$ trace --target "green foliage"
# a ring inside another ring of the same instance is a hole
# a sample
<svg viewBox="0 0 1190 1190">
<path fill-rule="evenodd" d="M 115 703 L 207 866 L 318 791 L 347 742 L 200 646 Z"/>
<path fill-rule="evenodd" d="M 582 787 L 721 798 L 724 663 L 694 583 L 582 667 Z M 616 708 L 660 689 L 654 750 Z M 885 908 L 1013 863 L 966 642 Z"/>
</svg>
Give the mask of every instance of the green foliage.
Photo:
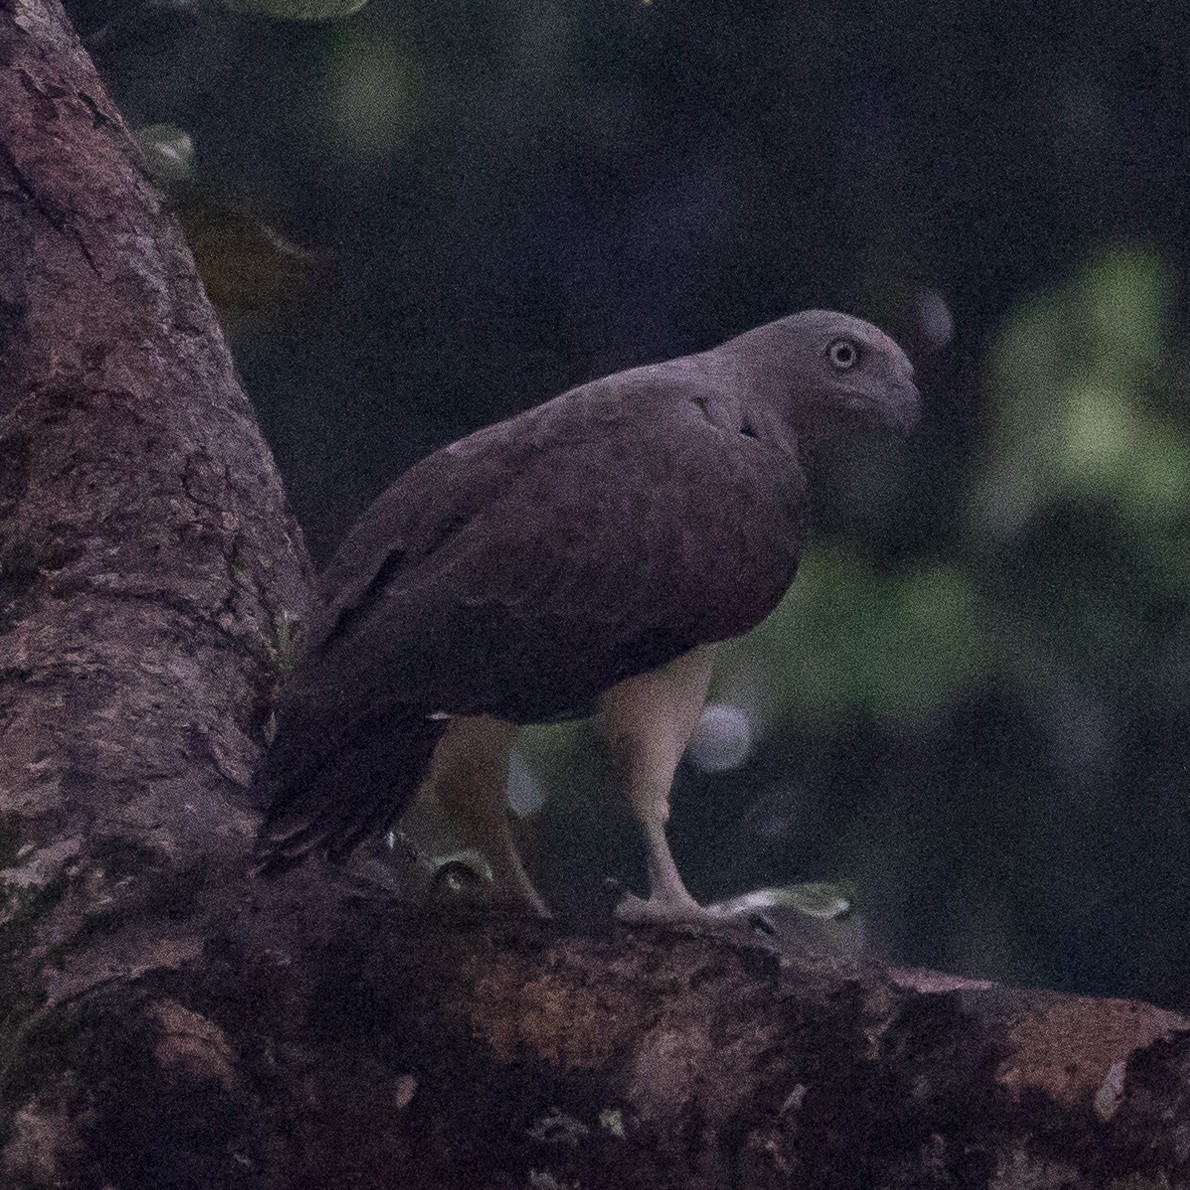
<svg viewBox="0 0 1190 1190">
<path fill-rule="evenodd" d="M 328 21 L 342 19 L 357 13 L 365 6 L 368 0 L 222 0 L 229 10 L 240 15 L 259 16 L 307 22 Z"/>
<path fill-rule="evenodd" d="M 517 739 L 517 748 L 533 766 L 535 770 L 553 770 L 565 764 L 568 758 L 583 746 L 584 738 L 590 731 L 582 721 L 567 721 L 554 724 L 531 725 L 523 728 Z"/>
<path fill-rule="evenodd" d="M 967 577 L 953 566 L 937 565 L 902 575 L 883 576 L 841 547 L 823 547 L 807 552 L 794 587 L 764 625 L 730 648 L 740 650 L 763 680 L 768 717 L 797 713 L 831 716 L 863 710 L 877 716 L 920 721 L 967 684 L 978 681 L 989 671 L 991 648 L 986 625 L 987 614 Z"/>
<path fill-rule="evenodd" d="M 759 889 L 719 903 L 715 908 L 721 915 L 744 914 L 776 908 L 784 908 L 794 910 L 809 917 L 828 920 L 847 916 L 852 910 L 852 895 L 846 886 L 824 882 L 812 882 L 776 888 Z"/>
<path fill-rule="evenodd" d="M 368 30 L 349 25 L 336 40 L 337 51 L 332 66 L 333 89 L 330 94 L 330 115 L 339 128 L 342 143 L 358 159 L 384 160 L 398 152 L 417 126 L 418 70 L 406 48 L 392 39 L 378 39 Z"/>
<path fill-rule="evenodd" d="M 1001 643 L 1007 670 L 1022 675 L 1043 675 L 1039 691 L 1046 693 L 1046 671 L 1111 698 L 1150 698 L 1160 684 L 1175 701 L 1186 699 L 1186 642 L 1178 643 L 1190 573 L 1190 432 L 1175 401 L 1179 357 L 1170 347 L 1171 295 L 1162 262 L 1149 252 L 1114 250 L 1097 256 L 1065 286 L 1030 303 L 1007 327 L 992 357 L 997 419 L 970 513 L 971 532 L 985 573 L 981 581 L 996 593 L 1006 627 Z"/>
<path fill-rule="evenodd" d="M 1119 250 L 1101 254 L 1059 292 L 1041 297 L 1020 312 L 1002 335 L 992 362 L 998 416 L 987 466 L 974 508 L 996 534 L 1018 532 L 1031 517 L 1065 498 L 1105 499 L 1121 515 L 1140 527 L 1185 516 L 1190 500 L 1190 440 L 1154 408 L 1153 395 L 1169 385 L 1168 314 L 1170 297 L 1164 268 L 1152 253 Z"/>
<path fill-rule="evenodd" d="M 791 715 L 836 718 L 862 713 L 884 720 L 917 723 L 968 690 L 1002 675 L 1031 685 L 1032 697 L 1048 699 L 1065 668 L 1100 688 L 1125 689 L 1149 676 L 1139 664 L 1168 643 L 1149 631 L 1163 619 L 1176 621 L 1190 571 L 1187 514 L 1190 510 L 1190 438 L 1161 397 L 1174 388 L 1168 326 L 1170 297 L 1164 269 L 1150 253 L 1114 251 L 1096 257 L 1062 289 L 1032 301 L 1008 324 L 992 354 L 995 420 L 983 469 L 966 509 L 967 538 L 958 557 L 901 573 L 881 574 L 842 545 L 819 547 L 806 554 L 795 587 L 763 626 L 733 647 L 762 679 L 762 707 L 769 722 Z"/>
<path fill-rule="evenodd" d="M 161 123 L 148 125 L 136 131 L 135 139 L 145 157 L 146 167 L 151 177 L 165 187 L 189 180 L 193 175 L 194 142 L 190 134 L 176 126 Z"/>
</svg>

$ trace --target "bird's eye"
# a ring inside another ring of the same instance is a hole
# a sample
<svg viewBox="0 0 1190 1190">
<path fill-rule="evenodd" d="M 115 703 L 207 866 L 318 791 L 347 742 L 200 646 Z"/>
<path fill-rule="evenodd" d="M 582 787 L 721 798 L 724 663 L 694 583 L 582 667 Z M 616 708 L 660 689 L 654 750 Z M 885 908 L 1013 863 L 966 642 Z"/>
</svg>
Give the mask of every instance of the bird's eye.
<svg viewBox="0 0 1190 1190">
<path fill-rule="evenodd" d="M 850 340 L 840 339 L 831 344 L 828 350 L 828 355 L 833 366 L 839 370 L 847 370 L 851 368 L 857 363 L 859 356 L 859 351 L 856 345 Z"/>
</svg>

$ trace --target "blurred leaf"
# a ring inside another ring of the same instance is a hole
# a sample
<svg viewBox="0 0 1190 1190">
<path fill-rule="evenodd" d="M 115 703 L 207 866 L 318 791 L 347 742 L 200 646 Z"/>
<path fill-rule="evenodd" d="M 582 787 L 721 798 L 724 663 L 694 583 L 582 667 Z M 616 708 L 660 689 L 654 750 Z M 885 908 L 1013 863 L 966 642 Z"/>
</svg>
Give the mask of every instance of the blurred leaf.
<svg viewBox="0 0 1190 1190">
<path fill-rule="evenodd" d="M 1001 535 L 1012 535 L 1041 510 L 1071 497 L 1107 499 L 1121 514 L 1137 522 L 1177 519 L 1190 510 L 1190 440 L 1150 412 L 1152 392 L 1169 384 L 1166 342 L 1171 302 L 1164 268 L 1153 254 L 1118 250 L 1102 254 L 1062 289 L 1027 306 L 1005 330 L 993 354 L 997 422 L 992 436 L 990 457 L 976 503 L 981 516 Z"/>
<path fill-rule="evenodd" d="M 303 299 L 318 285 L 325 286 L 330 294 L 331 262 L 326 256 L 297 245 L 257 217 L 192 190 L 179 204 L 178 212 L 207 293 L 224 321 L 245 313 L 276 308 Z"/>
<path fill-rule="evenodd" d="M 778 951 L 789 953 L 824 953 L 855 959 L 865 952 L 868 944 L 866 924 L 861 916 L 855 913 L 849 892 L 843 886 L 825 883 L 808 883 L 797 885 L 762 889 L 707 905 L 706 910 L 710 915 L 730 921 L 750 922 Z"/>
<path fill-rule="evenodd" d="M 334 63 L 334 85 L 328 96 L 342 138 L 357 158 L 387 158 L 409 135 L 414 123 L 413 66 L 392 41 L 357 34 L 344 37 Z"/>
<path fill-rule="evenodd" d="M 190 134 L 175 126 L 164 123 L 147 125 L 133 134 L 144 156 L 148 173 L 161 185 L 167 186 L 188 180 L 193 174 L 194 143 Z"/>
<path fill-rule="evenodd" d="M 767 621 L 740 642 L 726 647 L 744 650 L 754 666 L 765 673 L 772 711 L 779 714 L 793 708 L 830 716 L 860 710 L 891 719 L 919 720 L 947 702 L 961 689 L 986 675 L 990 666 L 991 648 L 983 612 L 968 579 L 954 567 L 940 565 L 905 576 L 882 576 L 842 549 L 816 548 L 804 556 L 796 584 Z"/>
<path fill-rule="evenodd" d="M 823 882 L 813 882 L 795 885 L 755 890 L 708 906 L 708 912 L 724 915 L 735 915 L 775 908 L 788 908 L 814 918 L 833 919 L 842 917 L 850 913 L 853 907 L 851 894 L 841 885 Z"/>
<path fill-rule="evenodd" d="M 239 15 L 262 16 L 278 19 L 311 22 L 338 20 L 351 16 L 362 9 L 368 0 L 222 0 L 229 10 Z"/>
<path fill-rule="evenodd" d="M 556 723 L 531 725 L 523 727 L 517 738 L 517 750 L 534 771 L 548 773 L 558 766 L 565 766 L 580 744 L 582 738 L 590 735 L 590 726 L 578 719 Z"/>
</svg>

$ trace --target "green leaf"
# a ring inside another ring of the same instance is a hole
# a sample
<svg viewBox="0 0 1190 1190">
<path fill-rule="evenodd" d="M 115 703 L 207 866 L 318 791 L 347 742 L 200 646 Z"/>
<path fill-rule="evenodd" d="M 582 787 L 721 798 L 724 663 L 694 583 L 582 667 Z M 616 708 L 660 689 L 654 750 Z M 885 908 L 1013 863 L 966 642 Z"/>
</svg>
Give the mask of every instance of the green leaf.
<svg viewBox="0 0 1190 1190">
<path fill-rule="evenodd" d="M 165 122 L 146 126 L 136 131 L 134 137 L 145 158 L 146 167 L 151 177 L 163 186 L 167 186 L 188 180 L 193 174 L 194 141 L 188 132 Z"/>
<path fill-rule="evenodd" d="M 1164 423 L 1152 410 L 1154 392 L 1171 384 L 1167 345 L 1170 316 L 1169 284 L 1159 259 L 1147 252 L 1118 250 L 1102 253 L 1061 289 L 1041 297 L 1020 312 L 1004 331 L 993 355 L 996 416 L 989 461 L 977 493 L 976 507 L 983 521 L 1004 537 L 1015 534 L 1032 518 L 1065 500 L 1090 498 L 1109 503 L 1134 523 L 1178 519 L 1190 509 L 1190 445 L 1176 427 Z"/>
<path fill-rule="evenodd" d="M 765 623 L 741 641 L 725 647 L 743 650 L 751 666 L 763 676 L 769 718 L 793 709 L 831 718 L 858 711 L 896 720 L 921 720 L 989 672 L 992 650 L 986 614 L 967 577 L 952 566 L 938 565 L 901 575 L 882 576 L 841 548 L 815 548 L 804 556 L 795 585 Z"/>
<path fill-rule="evenodd" d="M 363 8 L 368 0 L 222 0 L 229 10 L 239 15 L 262 16 L 278 19 L 311 22 L 338 20 L 351 16 Z"/>
<path fill-rule="evenodd" d="M 758 889 L 708 906 L 708 911 L 720 915 L 728 916 L 741 915 L 776 908 L 791 909 L 809 917 L 830 920 L 846 916 L 853 908 L 851 896 L 842 885 L 820 882 L 810 882 L 796 885 Z"/>
</svg>

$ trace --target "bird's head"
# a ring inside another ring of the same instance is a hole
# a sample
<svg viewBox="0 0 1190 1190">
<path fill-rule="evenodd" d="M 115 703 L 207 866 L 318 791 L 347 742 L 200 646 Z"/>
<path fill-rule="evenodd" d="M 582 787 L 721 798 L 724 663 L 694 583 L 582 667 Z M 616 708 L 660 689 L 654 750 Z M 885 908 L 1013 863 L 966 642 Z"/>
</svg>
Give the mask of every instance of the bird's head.
<svg viewBox="0 0 1190 1190">
<path fill-rule="evenodd" d="M 872 419 L 901 434 L 912 429 L 920 417 L 921 401 L 914 380 L 914 368 L 904 352 L 894 340 L 869 322 L 839 312 L 814 310 L 794 315 L 788 321 L 800 357 L 799 373 L 809 381 L 802 396 L 810 419 L 844 424 Z"/>
<path fill-rule="evenodd" d="M 913 428 L 920 415 L 920 395 L 914 383 L 912 364 L 897 343 L 870 322 L 834 311 L 811 310 L 794 314 L 747 333 L 732 342 L 745 348 L 744 358 L 752 358 L 758 379 L 764 378 L 771 402 L 779 403 L 800 434 L 815 440 L 827 439 L 857 423 L 874 422 L 902 434 Z"/>
</svg>

